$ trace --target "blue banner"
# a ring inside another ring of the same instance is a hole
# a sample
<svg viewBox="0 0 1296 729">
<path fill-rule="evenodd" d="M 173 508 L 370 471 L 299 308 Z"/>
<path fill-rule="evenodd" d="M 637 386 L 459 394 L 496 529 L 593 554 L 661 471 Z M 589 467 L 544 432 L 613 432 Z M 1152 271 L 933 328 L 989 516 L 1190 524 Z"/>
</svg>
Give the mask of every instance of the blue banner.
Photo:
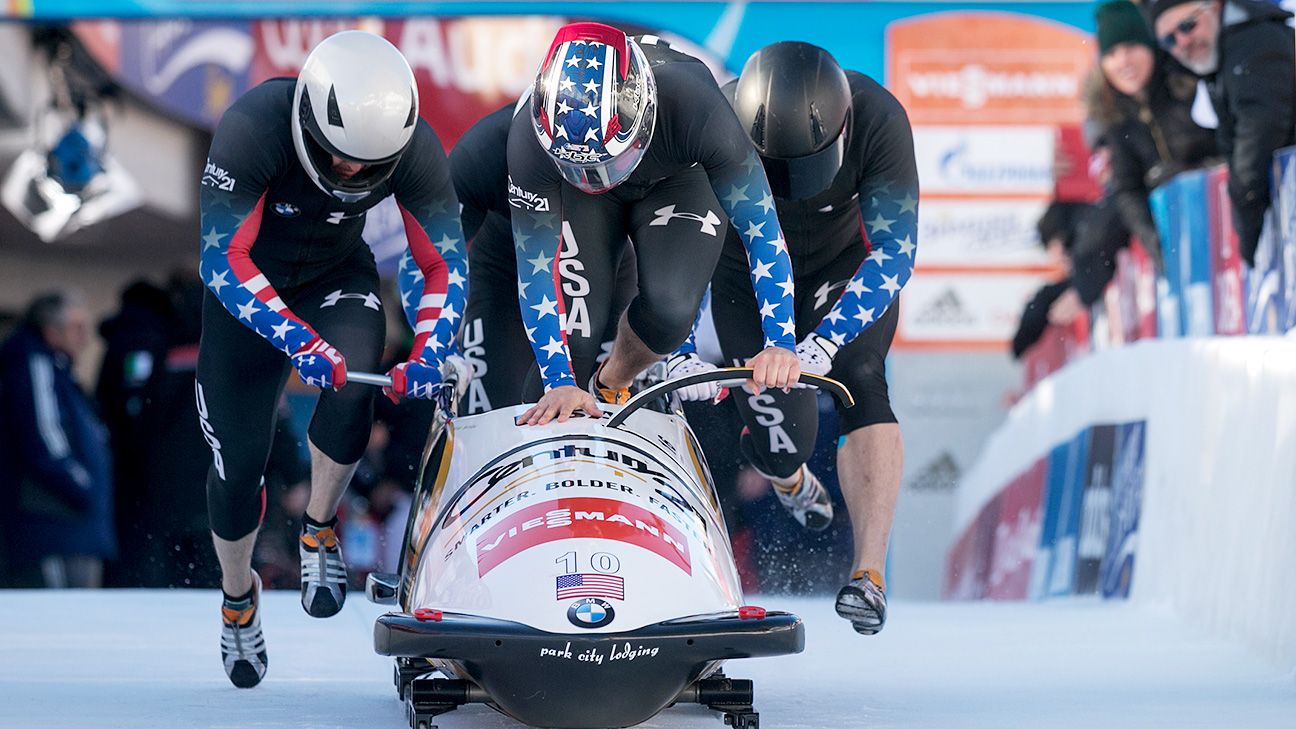
<svg viewBox="0 0 1296 729">
<path fill-rule="evenodd" d="M 1145 421 L 1118 425 L 1111 480 L 1112 486 L 1110 517 L 1106 546 L 1100 572 L 1100 591 L 1104 598 L 1128 598 L 1133 573 L 1144 480 L 1145 446 Z"/>
<path fill-rule="evenodd" d="M 1182 262 L 1179 207 L 1180 195 L 1179 178 L 1174 178 L 1151 192 L 1149 198 L 1150 209 L 1161 239 L 1164 267 L 1163 276 L 1157 280 L 1157 300 L 1158 334 L 1161 338 L 1181 337 L 1184 330 L 1181 317 L 1182 301 Z"/>
<path fill-rule="evenodd" d="M 1205 204 L 1207 197 L 1207 174 L 1205 170 L 1194 170 L 1180 174 L 1176 181 L 1181 202 L 1178 210 L 1180 233 L 1178 249 L 1181 281 L 1183 331 L 1188 336 L 1211 336 L 1214 332 L 1214 313 L 1212 295 L 1208 210 Z"/>
</svg>

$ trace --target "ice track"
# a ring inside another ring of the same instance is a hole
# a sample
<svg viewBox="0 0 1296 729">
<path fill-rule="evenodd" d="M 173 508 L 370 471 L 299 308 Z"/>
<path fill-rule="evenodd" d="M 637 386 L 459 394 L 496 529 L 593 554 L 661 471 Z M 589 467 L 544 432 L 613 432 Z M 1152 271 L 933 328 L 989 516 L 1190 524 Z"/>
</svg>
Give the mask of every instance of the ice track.
<svg viewBox="0 0 1296 729">
<path fill-rule="evenodd" d="M 732 662 L 729 675 L 756 679 L 756 701 L 764 729 L 824 729 L 881 727 L 1177 727 L 1296 727 L 1296 676 L 1228 642 L 1197 635 L 1190 626 L 1128 604 L 1080 600 L 1043 604 L 896 603 L 885 632 L 869 639 L 857 636 L 831 612 L 830 599 L 750 599 L 751 603 L 798 612 L 807 623 L 807 650 L 799 656 Z M 218 596 L 212 591 L 0 592 L 0 727 L 7 729 L 74 729 L 116 727 L 124 729 L 254 729 L 276 727 L 403 729 L 406 725 L 391 682 L 391 662 L 371 652 L 372 620 L 381 610 L 355 595 L 340 615 L 326 621 L 303 614 L 295 592 L 268 593 L 262 618 L 271 656 L 268 679 L 254 690 L 236 690 L 225 679 L 218 656 Z M 518 729 L 520 725 L 479 705 L 439 717 L 441 729 Z M 643 728 L 721 729 L 719 716 L 698 707 L 668 709 Z"/>
</svg>

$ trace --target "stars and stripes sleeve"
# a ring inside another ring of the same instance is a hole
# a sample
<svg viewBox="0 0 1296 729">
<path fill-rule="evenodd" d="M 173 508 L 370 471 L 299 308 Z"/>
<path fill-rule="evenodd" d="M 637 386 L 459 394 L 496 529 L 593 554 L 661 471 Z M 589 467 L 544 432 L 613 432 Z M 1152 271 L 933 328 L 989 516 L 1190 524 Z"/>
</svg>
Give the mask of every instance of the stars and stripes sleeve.
<svg viewBox="0 0 1296 729">
<path fill-rule="evenodd" d="M 886 311 L 913 273 L 916 249 L 919 187 L 912 132 L 908 119 L 902 110 L 888 116 L 878 134 L 872 136 L 865 152 L 867 158 L 862 165 L 864 176 L 858 189 L 862 229 L 871 252 L 860 265 L 837 302 L 814 331 L 840 346 L 847 344 L 875 322 Z"/>
<path fill-rule="evenodd" d="M 421 120 L 410 148 L 406 152 L 394 178 L 394 193 L 406 231 L 407 247 L 398 267 L 398 281 L 404 313 L 415 334 L 410 358 L 420 358 L 431 364 L 438 364 L 453 348 L 459 322 L 465 309 L 468 284 L 466 247 L 460 219 L 460 211 L 445 153 L 430 126 Z"/>
<path fill-rule="evenodd" d="M 712 137 L 711 150 L 703 153 L 702 160 L 715 193 L 744 246 L 750 268 L 750 276 L 759 306 L 766 347 L 777 346 L 794 350 L 796 338 L 793 270 L 775 208 L 774 200 L 762 165 L 749 139 L 717 91 L 717 96 L 724 105 L 721 112 L 712 114 L 706 126 L 708 136 Z"/>
<path fill-rule="evenodd" d="M 566 337 L 564 302 L 559 289 L 559 268 L 561 241 L 560 184 L 557 172 L 536 141 L 526 114 L 518 114 L 508 140 L 509 182 L 512 227 L 517 265 L 519 307 L 525 331 L 537 361 L 545 390 L 576 384 Z"/>
<path fill-rule="evenodd" d="M 224 115 L 215 133 L 200 186 L 201 249 L 199 266 L 201 279 L 230 314 L 286 354 L 291 355 L 307 345 L 317 334 L 288 308 L 252 259 L 251 252 L 260 228 L 269 182 L 286 161 L 283 152 L 266 149 L 259 139 L 263 135 L 252 115 L 237 101 Z"/>
</svg>

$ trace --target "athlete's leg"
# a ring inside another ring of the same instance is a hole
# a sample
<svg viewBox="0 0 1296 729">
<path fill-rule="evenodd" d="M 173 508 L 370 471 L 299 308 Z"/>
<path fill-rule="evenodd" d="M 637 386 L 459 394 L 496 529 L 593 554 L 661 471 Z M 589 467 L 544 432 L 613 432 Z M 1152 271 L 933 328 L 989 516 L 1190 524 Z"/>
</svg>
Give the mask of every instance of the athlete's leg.
<svg viewBox="0 0 1296 729">
<path fill-rule="evenodd" d="M 635 245 L 639 290 L 621 319 L 612 352 L 600 371 L 600 383 L 610 388 L 626 388 L 639 373 L 678 347 L 688 335 L 719 256 L 728 225 L 702 168 L 689 169 L 657 184 L 647 196 L 633 205 L 630 212 L 630 236 Z"/>
<path fill-rule="evenodd" d="M 745 426 L 740 439 L 740 449 L 749 462 L 771 481 L 785 507 L 804 525 L 819 529 L 827 527 L 832 518 L 831 498 L 804 465 L 813 454 L 819 418 L 816 396 L 812 390 L 793 390 L 787 393 L 766 388 L 759 395 L 743 390 L 730 391 Z M 712 312 L 725 361 L 740 365 L 763 349 L 764 342 L 759 309 L 750 280 L 745 253 L 736 235 L 731 233 L 712 282 Z"/>
<path fill-rule="evenodd" d="M 890 406 L 885 370 L 885 360 L 895 333 L 899 304 L 896 300 L 876 323 L 839 351 L 829 376 L 840 380 L 849 388 L 856 399 L 856 407 L 839 410 L 843 443 L 838 452 L 838 471 L 843 496 L 851 516 L 855 545 L 855 571 L 872 570 L 884 576 L 887 546 L 901 484 L 903 453 L 900 427 Z"/>
<path fill-rule="evenodd" d="M 251 559 L 257 531 L 264 508 L 263 476 L 275 428 L 276 405 L 290 366 L 287 358 L 263 339 L 234 319 L 209 292 L 204 298 L 202 331 L 195 389 L 201 427 L 214 455 L 207 479 L 209 519 L 222 576 L 222 587 L 227 595 L 244 595 L 252 590 Z"/>
<path fill-rule="evenodd" d="M 338 274 L 325 277 L 288 301 L 289 306 L 345 357 L 348 370 L 372 372 L 379 366 L 385 335 L 385 318 L 378 302 L 379 280 L 368 250 L 364 249 L 337 267 Z M 373 420 L 374 388 L 351 383 L 340 390 L 322 390 L 308 430 L 312 465 L 310 498 L 306 513 L 314 522 L 325 523 L 334 518 L 338 504 L 368 443 Z"/>
</svg>

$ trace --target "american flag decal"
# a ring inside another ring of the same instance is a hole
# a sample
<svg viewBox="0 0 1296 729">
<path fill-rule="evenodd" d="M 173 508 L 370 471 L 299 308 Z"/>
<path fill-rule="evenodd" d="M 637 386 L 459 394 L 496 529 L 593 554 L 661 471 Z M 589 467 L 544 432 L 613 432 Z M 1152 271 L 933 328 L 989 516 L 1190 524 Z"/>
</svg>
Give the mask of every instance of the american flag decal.
<svg viewBox="0 0 1296 729">
<path fill-rule="evenodd" d="M 591 573 L 578 573 L 558 576 L 556 580 L 556 600 L 568 600 L 589 597 L 624 600 L 624 578 L 614 575 Z"/>
</svg>

